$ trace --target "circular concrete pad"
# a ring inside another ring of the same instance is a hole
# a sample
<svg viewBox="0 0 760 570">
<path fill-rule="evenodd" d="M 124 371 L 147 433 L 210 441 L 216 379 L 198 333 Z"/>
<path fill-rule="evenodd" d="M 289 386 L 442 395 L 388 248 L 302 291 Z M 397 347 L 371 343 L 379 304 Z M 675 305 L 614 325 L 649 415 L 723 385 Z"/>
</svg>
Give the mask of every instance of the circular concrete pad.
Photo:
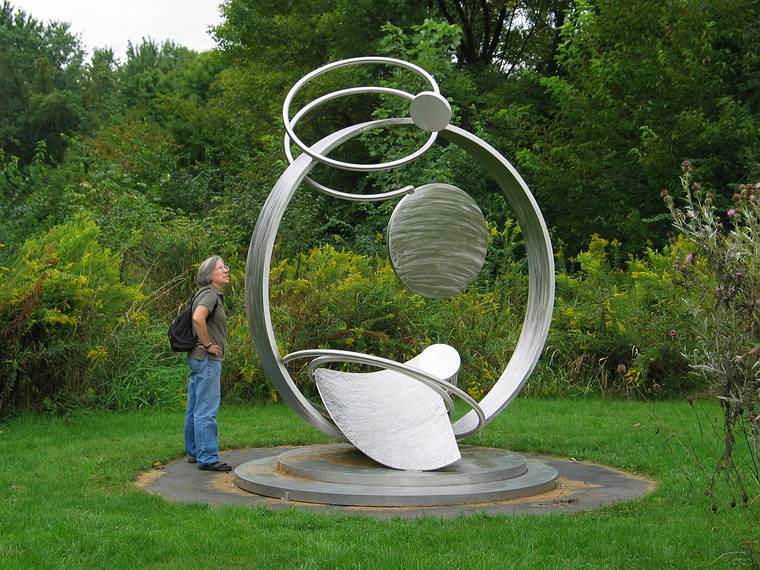
<svg viewBox="0 0 760 570">
<path fill-rule="evenodd" d="M 551 491 L 530 497 L 471 505 L 428 507 L 360 507 L 319 505 L 258 496 L 238 488 L 234 483 L 234 473 L 220 474 L 198 470 L 196 465 L 190 464 L 183 458 L 164 466 L 145 472 L 138 478 L 137 485 L 149 492 L 179 502 L 219 505 L 232 504 L 279 510 L 294 509 L 325 513 L 366 515 L 381 518 L 415 518 L 429 516 L 447 518 L 472 513 L 505 514 L 576 512 L 642 497 L 655 488 L 655 484 L 650 480 L 604 466 L 544 456 L 527 456 L 554 467 L 558 472 L 557 487 Z M 236 467 L 252 460 L 274 457 L 295 447 L 275 447 L 228 451 L 220 453 L 222 460 Z"/>
<path fill-rule="evenodd" d="M 235 482 L 238 487 L 256 494 L 275 498 L 332 505 L 379 507 L 414 507 L 471 504 L 524 497 L 555 489 L 557 472 L 554 468 L 534 460 L 527 461 L 521 457 L 504 450 L 479 447 L 465 447 L 462 453 L 464 457 L 449 467 L 433 471 L 405 471 L 388 468 L 377 463 L 347 444 L 327 444 L 285 452 L 278 456 L 250 461 L 235 468 Z"/>
</svg>

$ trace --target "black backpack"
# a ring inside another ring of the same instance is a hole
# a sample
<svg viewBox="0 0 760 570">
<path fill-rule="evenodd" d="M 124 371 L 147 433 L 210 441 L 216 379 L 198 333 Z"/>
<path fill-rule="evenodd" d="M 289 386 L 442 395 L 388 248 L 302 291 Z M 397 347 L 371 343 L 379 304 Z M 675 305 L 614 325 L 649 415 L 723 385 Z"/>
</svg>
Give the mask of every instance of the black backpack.
<svg viewBox="0 0 760 570">
<path fill-rule="evenodd" d="M 197 337 L 193 329 L 192 318 L 192 305 L 197 296 L 203 291 L 208 290 L 208 288 L 197 291 L 183 310 L 175 318 L 169 327 L 168 334 L 171 350 L 175 352 L 189 352 L 198 344 Z M 216 310 L 218 303 L 218 295 L 214 306 L 207 319 L 212 318 Z"/>
</svg>

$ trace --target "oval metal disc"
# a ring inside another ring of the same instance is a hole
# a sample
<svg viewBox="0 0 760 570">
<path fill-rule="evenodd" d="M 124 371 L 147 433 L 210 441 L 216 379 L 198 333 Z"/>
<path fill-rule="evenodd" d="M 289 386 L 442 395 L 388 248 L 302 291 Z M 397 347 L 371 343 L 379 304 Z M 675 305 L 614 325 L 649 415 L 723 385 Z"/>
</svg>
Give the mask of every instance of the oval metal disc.
<svg viewBox="0 0 760 570">
<path fill-rule="evenodd" d="M 390 260 L 400 280 L 413 291 L 425 297 L 436 298 L 447 297 L 461 292 L 474 281 L 483 265 L 487 248 L 487 234 L 483 215 L 477 204 L 467 193 L 452 185 L 440 183 L 433 183 L 419 187 L 403 198 L 396 206 L 388 224 L 387 241 Z"/>
</svg>

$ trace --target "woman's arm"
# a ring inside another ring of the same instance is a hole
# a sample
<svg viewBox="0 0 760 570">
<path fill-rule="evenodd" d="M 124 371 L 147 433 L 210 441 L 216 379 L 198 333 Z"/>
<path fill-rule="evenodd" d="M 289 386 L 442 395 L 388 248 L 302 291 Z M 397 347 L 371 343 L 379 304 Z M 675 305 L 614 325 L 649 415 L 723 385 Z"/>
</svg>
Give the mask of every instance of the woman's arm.
<svg viewBox="0 0 760 570">
<path fill-rule="evenodd" d="M 218 357 L 221 355 L 221 348 L 217 345 L 211 344 L 211 342 L 207 327 L 206 320 L 210 314 L 208 308 L 199 304 L 193 313 L 192 318 L 199 344 L 203 347 L 206 352 Z"/>
</svg>

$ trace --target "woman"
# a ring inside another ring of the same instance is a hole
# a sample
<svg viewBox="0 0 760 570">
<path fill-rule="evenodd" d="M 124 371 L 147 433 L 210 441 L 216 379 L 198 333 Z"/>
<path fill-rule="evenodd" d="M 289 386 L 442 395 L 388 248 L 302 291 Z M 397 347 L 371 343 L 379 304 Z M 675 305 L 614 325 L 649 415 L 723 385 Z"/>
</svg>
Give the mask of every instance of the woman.
<svg viewBox="0 0 760 570">
<path fill-rule="evenodd" d="M 229 269 L 218 255 L 214 255 L 205 260 L 199 267 L 196 282 L 199 287 L 192 304 L 193 327 L 199 344 L 188 353 L 188 361 L 190 370 L 184 431 L 185 447 L 189 463 L 198 463 L 198 469 L 219 472 L 229 472 L 232 466 L 219 461 L 218 450 L 218 432 L 216 418 L 220 403 L 220 375 L 226 340 L 226 318 L 222 291 L 229 281 Z"/>
</svg>

